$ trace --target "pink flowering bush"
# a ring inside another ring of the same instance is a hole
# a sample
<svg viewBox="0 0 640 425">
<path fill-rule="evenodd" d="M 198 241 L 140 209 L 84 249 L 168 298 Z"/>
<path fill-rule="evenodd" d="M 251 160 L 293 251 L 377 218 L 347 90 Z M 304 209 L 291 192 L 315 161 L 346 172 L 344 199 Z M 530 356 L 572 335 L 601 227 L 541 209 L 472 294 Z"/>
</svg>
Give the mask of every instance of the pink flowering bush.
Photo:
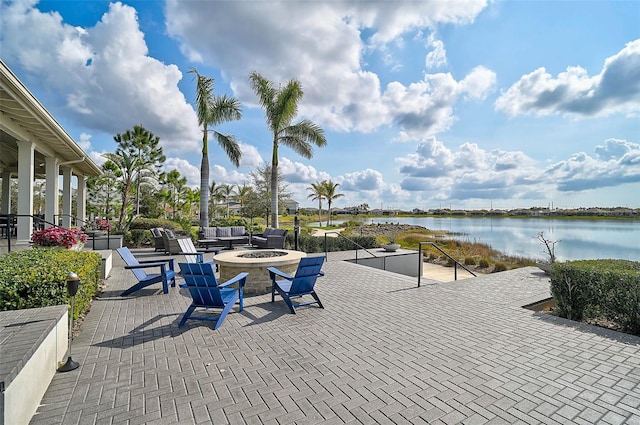
<svg viewBox="0 0 640 425">
<path fill-rule="evenodd" d="M 53 226 L 45 229 L 34 231 L 32 235 L 33 243 L 39 246 L 62 246 L 68 249 L 77 244 L 82 243 L 86 243 L 88 239 L 87 235 L 77 228 L 65 229 L 65 228 Z"/>
</svg>

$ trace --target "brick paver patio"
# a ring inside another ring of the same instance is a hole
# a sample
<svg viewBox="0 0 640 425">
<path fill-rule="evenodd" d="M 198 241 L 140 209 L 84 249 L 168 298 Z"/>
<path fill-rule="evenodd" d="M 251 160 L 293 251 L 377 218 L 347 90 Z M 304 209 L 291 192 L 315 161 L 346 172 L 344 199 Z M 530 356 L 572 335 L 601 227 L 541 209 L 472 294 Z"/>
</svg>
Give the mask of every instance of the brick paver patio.
<svg viewBox="0 0 640 425">
<path fill-rule="evenodd" d="M 190 321 L 181 329 L 176 325 L 190 301 L 177 287 L 164 296 L 157 285 L 124 298 L 117 295 L 134 281 L 130 272 L 122 269 L 123 262 L 114 254 L 114 268 L 105 293 L 95 302 L 72 348 L 72 357 L 82 365 L 76 371 L 56 374 L 31 424 L 304 424 L 325 423 L 446 424 L 543 423 L 547 424 L 640 423 L 640 338 L 577 323 L 520 308 L 526 304 L 549 297 L 549 280 L 534 267 L 448 283 L 423 282 L 422 288 L 416 288 L 416 280 L 342 261 L 350 253 L 331 253 L 324 269 L 326 276 L 319 280 L 316 288 L 326 308 L 308 307 L 291 316 L 281 300 L 271 304 L 269 295 L 246 298 L 243 313 L 231 313 L 219 331 L 213 331 L 206 322 Z"/>
</svg>

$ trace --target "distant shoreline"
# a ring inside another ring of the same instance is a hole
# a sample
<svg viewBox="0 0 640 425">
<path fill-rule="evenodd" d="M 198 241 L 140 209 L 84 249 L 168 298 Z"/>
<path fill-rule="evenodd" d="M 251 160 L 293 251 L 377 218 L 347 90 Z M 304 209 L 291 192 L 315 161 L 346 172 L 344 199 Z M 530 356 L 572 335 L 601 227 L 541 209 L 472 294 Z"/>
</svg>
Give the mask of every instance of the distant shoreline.
<svg viewBox="0 0 640 425">
<path fill-rule="evenodd" d="M 369 216 L 372 218 L 382 218 L 403 217 L 418 218 L 422 217 L 443 218 L 467 218 L 471 219 L 476 218 L 515 219 L 539 219 L 578 220 L 627 220 L 636 221 L 640 220 L 640 216 L 591 216 L 569 215 L 546 215 L 542 216 L 526 215 L 457 215 L 453 214 L 449 215 L 421 214 L 401 214 L 393 216 L 388 216 L 384 215 L 380 216 Z"/>
<path fill-rule="evenodd" d="M 546 215 L 542 216 L 536 215 L 474 215 L 450 214 L 449 215 L 431 214 L 408 214 L 386 215 L 359 214 L 357 215 L 338 214 L 333 216 L 332 220 L 345 220 L 361 218 L 374 219 L 385 219 L 392 220 L 395 218 L 422 218 L 426 217 L 435 218 L 447 218 L 470 219 L 486 218 L 497 219 L 526 219 L 567 220 L 604 220 L 627 221 L 640 221 L 640 216 L 589 216 L 567 215 Z"/>
</svg>

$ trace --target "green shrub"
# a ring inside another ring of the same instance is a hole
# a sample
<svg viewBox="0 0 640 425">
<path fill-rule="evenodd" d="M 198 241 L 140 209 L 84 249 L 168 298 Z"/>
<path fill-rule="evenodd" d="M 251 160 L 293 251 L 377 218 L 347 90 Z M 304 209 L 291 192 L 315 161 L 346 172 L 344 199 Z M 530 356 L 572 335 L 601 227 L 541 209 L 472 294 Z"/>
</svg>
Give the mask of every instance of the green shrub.
<svg viewBox="0 0 640 425">
<path fill-rule="evenodd" d="M 581 265 L 577 262 L 566 262 L 562 263 L 555 263 L 551 271 L 551 293 L 557 304 L 556 312 L 559 316 L 574 320 L 582 320 L 586 309 L 594 295 L 590 293 L 594 289 L 591 281 L 595 271 L 594 266 Z"/>
<path fill-rule="evenodd" d="M 246 220 L 242 218 L 223 218 L 221 217 L 211 221 L 211 227 L 220 227 L 239 226 L 243 226 L 248 229 L 248 224 Z"/>
<path fill-rule="evenodd" d="M 508 269 L 507 265 L 503 262 L 496 262 L 494 265 L 493 271 L 492 271 L 493 273 L 500 272 L 508 270 Z"/>
<path fill-rule="evenodd" d="M 464 261 L 464 265 L 475 265 L 475 259 L 472 257 L 465 257 Z"/>
<path fill-rule="evenodd" d="M 375 237 L 371 236 L 353 236 L 348 239 L 341 237 L 320 237 L 312 236 L 305 232 L 300 232 L 299 239 L 299 249 L 307 253 L 314 253 L 325 252 L 325 238 L 327 246 L 326 248 L 328 252 L 339 251 L 347 251 L 361 248 L 354 244 L 354 242 L 363 248 L 370 249 L 377 248 L 378 244 Z M 294 232 L 288 231 L 286 239 L 286 245 L 291 248 L 295 247 Z"/>
<path fill-rule="evenodd" d="M 131 247 L 141 247 L 145 245 L 151 245 L 153 241 L 153 237 L 150 230 L 136 229 L 132 229 L 126 234 L 125 241 L 125 245 Z"/>
<path fill-rule="evenodd" d="M 489 267 L 489 263 L 487 259 L 483 258 L 481 258 L 478 264 L 480 268 L 487 268 Z"/>
<path fill-rule="evenodd" d="M 13 310 L 43 307 L 64 304 L 68 304 L 68 293 L 66 287 L 66 278 L 71 271 L 79 275 L 80 281 L 79 289 L 75 297 L 74 308 L 74 319 L 89 308 L 89 302 L 97 292 L 102 262 L 100 254 L 96 252 L 82 251 L 75 251 L 51 248 L 36 248 L 11 252 L 0 257 L 0 310 Z"/>
<path fill-rule="evenodd" d="M 626 331 L 640 335 L 640 262 L 636 262 L 624 260 L 581 260 L 561 263 L 555 263 L 551 272 L 551 292 L 558 306 L 556 311 L 559 316 L 575 320 L 602 318 L 616 323 Z"/>
<path fill-rule="evenodd" d="M 130 226 L 130 230 L 138 229 L 149 230 L 157 227 L 169 229 L 175 232 L 179 232 L 183 230 L 181 223 L 180 223 L 165 219 L 156 219 L 142 218 L 138 218 L 132 222 Z"/>
</svg>

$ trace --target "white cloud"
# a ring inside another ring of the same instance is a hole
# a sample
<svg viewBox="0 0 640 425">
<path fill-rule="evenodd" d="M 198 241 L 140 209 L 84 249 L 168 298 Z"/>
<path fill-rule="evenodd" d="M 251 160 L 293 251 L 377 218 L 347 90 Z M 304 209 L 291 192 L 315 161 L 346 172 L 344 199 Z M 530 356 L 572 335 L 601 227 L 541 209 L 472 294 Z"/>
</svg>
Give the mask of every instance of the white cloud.
<svg viewBox="0 0 640 425">
<path fill-rule="evenodd" d="M 198 167 L 194 166 L 184 159 L 172 157 L 168 157 L 164 163 L 162 168 L 164 172 L 169 172 L 175 169 L 179 172 L 182 176 L 187 178 L 187 185 L 193 189 L 199 189 L 200 185 L 200 170 Z"/>
<path fill-rule="evenodd" d="M 395 159 L 404 177 L 401 183 L 402 189 L 414 193 L 423 200 L 447 200 L 500 199 L 510 200 L 525 199 L 546 199 L 551 193 L 564 192 L 576 192 L 640 182 L 640 144 L 610 138 L 602 145 L 596 147 L 596 156 L 592 157 L 583 152 L 573 154 L 569 158 L 543 168 L 534 160 L 520 151 L 485 151 L 475 144 L 468 143 L 461 145 L 457 151 L 453 151 L 440 142 L 433 138 L 419 144 L 415 153 Z"/>
<path fill-rule="evenodd" d="M 348 173 L 335 179 L 335 180 L 341 184 L 341 189 L 347 191 L 378 191 L 384 189 L 384 183 L 382 175 L 379 171 L 371 169 L 367 169 L 365 170 L 359 171 L 352 173 Z"/>
<path fill-rule="evenodd" d="M 93 161 L 95 163 L 99 166 L 101 166 L 106 162 L 106 158 L 103 155 L 108 152 L 104 151 L 100 152 L 93 151 L 89 151 L 89 156 Z"/>
<path fill-rule="evenodd" d="M 244 104 L 256 106 L 255 96 L 250 89 L 247 76 L 256 69 L 267 78 L 276 82 L 284 82 L 294 77 L 300 80 L 305 90 L 304 101 L 300 108 L 301 114 L 312 118 L 324 127 L 340 131 L 370 132 L 378 128 L 395 124 L 405 127 L 412 136 L 436 133 L 449 127 L 453 121 L 452 107 L 461 95 L 479 99 L 483 94 L 481 78 L 473 78 L 460 86 L 450 76 L 427 75 L 424 80 L 411 84 L 392 83 L 382 90 L 378 75 L 366 69 L 363 58 L 366 53 L 376 51 L 384 58 L 389 51 L 388 45 L 392 43 L 394 48 L 402 48 L 402 37 L 442 23 L 471 23 L 487 4 L 484 0 L 461 2 L 380 2 L 354 3 L 350 1 L 316 2 L 251 2 L 248 8 L 246 2 L 185 2 L 170 0 L 166 4 L 167 28 L 169 34 L 179 40 L 183 52 L 193 60 L 206 59 L 225 71 L 236 94 Z M 444 45 L 433 38 L 433 62 L 443 62 Z M 402 92 L 403 107 L 399 113 L 394 97 Z M 449 80 L 444 88 L 439 86 L 440 80 Z M 287 16 L 287 25 L 282 25 L 281 16 Z M 479 71 L 474 71 L 469 77 L 479 77 Z M 389 58 L 389 66 L 395 66 L 395 61 Z"/>
<path fill-rule="evenodd" d="M 310 184 L 317 181 L 321 181 L 330 178 L 328 173 L 322 172 L 318 172 L 314 166 L 292 161 L 285 157 L 284 157 L 279 159 L 278 167 L 280 172 L 287 183 L 305 183 Z"/>
<path fill-rule="evenodd" d="M 231 184 L 240 185 L 247 184 L 250 180 L 249 176 L 234 169 L 230 171 L 223 167 L 217 164 L 216 164 L 211 167 L 210 172 L 210 182 L 215 181 L 222 184 Z M 198 183 L 199 181 L 199 173 L 198 175 Z"/>
<path fill-rule="evenodd" d="M 80 134 L 80 140 L 77 141 L 78 145 L 85 151 L 89 151 L 91 148 L 91 135 L 84 132 Z"/>
<path fill-rule="evenodd" d="M 608 115 L 620 112 L 638 114 L 640 107 L 640 39 L 628 43 L 621 51 L 605 60 L 603 68 L 600 74 L 590 77 L 585 69 L 578 66 L 571 66 L 555 78 L 542 67 L 524 76 L 501 95 L 495 103 L 496 109 L 504 112 L 510 116 L 533 114 L 540 115 L 565 114 L 576 117 L 585 116 Z"/>
<path fill-rule="evenodd" d="M 51 101 L 65 105 L 65 115 L 75 124 L 110 134 L 122 133 L 139 123 L 161 138 L 161 144 L 167 153 L 199 150 L 199 132 L 194 110 L 187 102 L 177 86 L 183 75 L 175 65 L 166 65 L 149 55 L 144 35 L 140 30 L 135 9 L 119 2 L 110 4 L 109 9 L 94 27 L 86 28 L 74 27 L 64 23 L 57 12 L 43 13 L 33 7 L 37 1 L 17 1 L 2 5 L 1 29 L 2 58 L 17 61 L 30 78 L 41 80 L 49 87 L 55 87 L 47 93 L 55 98 Z"/>
<path fill-rule="evenodd" d="M 250 169 L 254 169 L 262 165 L 263 161 L 264 162 L 256 147 L 252 145 L 250 145 L 243 143 L 239 143 L 242 154 L 240 162 L 240 166 L 249 168 Z"/>
<path fill-rule="evenodd" d="M 565 192 L 576 192 L 592 189 L 616 186 L 628 183 L 640 183 L 640 144 L 616 139 L 609 139 L 602 145 L 597 146 L 595 150 L 597 156 L 593 157 L 583 152 L 576 153 L 566 160 L 559 162 L 548 167 L 547 173 L 552 175 L 557 184 L 558 190 Z"/>
<path fill-rule="evenodd" d="M 478 66 L 473 69 L 463 80 L 459 82 L 459 89 L 462 94 L 474 100 L 481 100 L 485 98 L 488 92 L 495 86 L 496 80 L 496 74 L 492 71 L 482 66 Z"/>
<path fill-rule="evenodd" d="M 446 50 L 444 44 L 441 40 L 437 40 L 433 34 L 430 34 L 427 41 L 427 46 L 433 48 L 427 55 L 425 60 L 425 64 L 427 68 L 436 68 L 441 67 L 447 64 Z"/>
</svg>

